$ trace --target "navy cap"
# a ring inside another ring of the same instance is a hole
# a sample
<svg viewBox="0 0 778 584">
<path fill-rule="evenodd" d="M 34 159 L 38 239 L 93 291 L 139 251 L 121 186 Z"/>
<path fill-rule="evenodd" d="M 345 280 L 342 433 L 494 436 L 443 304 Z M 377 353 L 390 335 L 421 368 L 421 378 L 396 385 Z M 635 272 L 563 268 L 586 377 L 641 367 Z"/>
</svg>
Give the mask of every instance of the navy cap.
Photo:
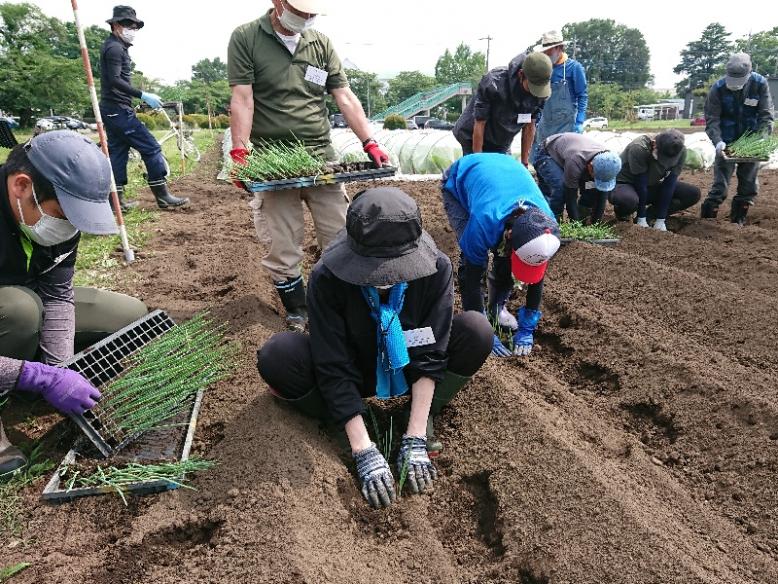
<svg viewBox="0 0 778 584">
<path fill-rule="evenodd" d="M 67 219 L 79 230 L 86 233 L 99 235 L 114 234 L 118 232 L 109 201 L 111 182 L 111 169 L 109 161 L 97 145 L 85 137 L 71 130 L 60 130 L 41 134 L 31 139 L 25 146 L 28 159 L 43 176 L 52 183 L 59 203 Z"/>
<path fill-rule="evenodd" d="M 537 207 L 529 207 L 525 212 L 514 220 L 511 232 L 511 239 L 513 250 L 511 261 L 513 274 L 516 279 L 527 284 L 534 284 L 540 282 L 544 277 L 548 261 L 557 251 L 561 245 L 559 228 L 557 222 Z"/>
</svg>

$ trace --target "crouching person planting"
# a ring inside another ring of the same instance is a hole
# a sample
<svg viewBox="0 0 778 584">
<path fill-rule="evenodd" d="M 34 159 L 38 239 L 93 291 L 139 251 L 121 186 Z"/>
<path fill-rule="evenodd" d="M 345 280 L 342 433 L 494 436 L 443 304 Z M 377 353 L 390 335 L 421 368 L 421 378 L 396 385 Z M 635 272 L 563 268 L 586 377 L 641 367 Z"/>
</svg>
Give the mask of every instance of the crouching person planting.
<svg viewBox="0 0 778 584">
<path fill-rule="evenodd" d="M 55 366 L 74 356 L 74 350 L 81 350 L 143 316 L 147 311 L 142 301 L 117 293 L 72 285 L 81 232 L 100 235 L 117 233 L 109 201 L 111 174 L 109 162 L 94 143 L 72 131 L 63 130 L 42 134 L 12 149 L 5 164 L 0 165 L 0 397 L 9 392 L 40 395 L 62 414 L 82 414 L 93 407 L 101 393 L 77 372 Z M 7 440 L 0 419 L 0 479 L 25 466 L 27 461 L 21 451 Z"/>
<path fill-rule="evenodd" d="M 344 426 L 354 457 L 363 495 L 373 507 L 389 506 L 396 499 L 395 484 L 389 462 L 370 439 L 365 424 L 363 398 L 374 396 L 384 400 L 410 393 L 412 399 L 408 425 L 395 461 L 397 476 L 407 472 L 406 482 L 415 494 L 431 489 L 437 473 L 430 457 L 438 453 L 442 445 L 434 439 L 432 420 L 484 363 L 492 347 L 492 330 L 485 316 L 475 311 L 453 316 L 453 280 L 450 259 L 438 250 L 430 235 L 424 231 L 418 206 L 405 192 L 395 188 L 373 188 L 358 194 L 348 209 L 346 226 L 324 253 L 311 274 L 307 296 L 311 335 L 295 332 L 276 333 L 258 352 L 258 370 L 274 395 L 313 417 L 330 418 Z"/>
</svg>

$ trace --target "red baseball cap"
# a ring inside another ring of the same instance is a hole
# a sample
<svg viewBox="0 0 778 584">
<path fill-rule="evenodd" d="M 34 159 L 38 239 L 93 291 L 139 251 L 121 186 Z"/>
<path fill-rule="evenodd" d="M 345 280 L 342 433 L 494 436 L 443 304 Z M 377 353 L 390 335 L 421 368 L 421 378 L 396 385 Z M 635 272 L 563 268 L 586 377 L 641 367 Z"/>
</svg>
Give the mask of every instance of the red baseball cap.
<svg viewBox="0 0 778 584">
<path fill-rule="evenodd" d="M 536 207 L 531 207 L 513 221 L 511 238 L 513 249 L 511 260 L 512 272 L 516 279 L 527 284 L 534 284 L 540 282 L 544 277 L 549 260 L 558 250 L 561 244 L 558 225 L 555 220 Z"/>
</svg>

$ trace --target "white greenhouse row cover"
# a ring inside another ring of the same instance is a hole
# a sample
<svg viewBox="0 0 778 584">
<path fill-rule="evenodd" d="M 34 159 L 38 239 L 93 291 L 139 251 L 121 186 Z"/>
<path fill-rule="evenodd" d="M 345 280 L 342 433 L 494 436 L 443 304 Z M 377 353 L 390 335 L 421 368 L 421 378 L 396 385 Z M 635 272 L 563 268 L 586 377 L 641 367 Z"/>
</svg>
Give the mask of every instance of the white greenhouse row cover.
<svg viewBox="0 0 778 584">
<path fill-rule="evenodd" d="M 462 155 L 461 147 L 450 131 L 436 130 L 384 130 L 377 127 L 374 134 L 375 139 L 388 150 L 392 165 L 399 167 L 402 174 L 439 174 Z M 704 131 L 685 134 L 687 152 L 686 167 L 692 170 L 706 169 L 712 167 L 715 157 L 715 149 Z M 361 143 L 350 129 L 336 129 L 331 132 L 332 141 L 336 151 L 341 158 L 361 155 L 362 151 Z M 642 133 L 634 132 L 588 131 L 587 135 L 603 143 L 607 148 L 620 154 L 629 143 Z M 520 152 L 520 134 L 512 143 L 512 155 L 518 159 Z M 767 164 L 767 168 L 778 169 L 778 152 L 775 152 Z"/>
<path fill-rule="evenodd" d="M 413 175 L 416 180 L 422 180 L 425 175 L 439 175 L 455 161 L 462 156 L 462 149 L 450 131 L 438 130 L 384 130 L 378 126 L 374 126 L 374 137 L 388 151 L 391 164 L 397 167 L 404 180 L 412 179 L 409 175 Z M 684 135 L 687 151 L 686 167 L 692 170 L 706 169 L 712 167 L 715 157 L 715 149 L 705 133 L 701 131 Z M 334 129 L 331 133 L 331 139 L 339 158 L 366 158 L 359 140 L 350 129 Z M 599 141 L 607 148 L 620 154 L 626 146 L 640 134 L 636 132 L 620 132 L 590 131 L 586 134 Z M 218 178 L 225 180 L 229 179 L 227 168 L 231 146 L 229 129 L 225 133 L 223 148 L 225 164 Z M 520 154 L 520 134 L 512 143 L 512 155 L 518 159 Z M 778 152 L 775 152 L 765 167 L 774 170 L 778 169 Z"/>
</svg>

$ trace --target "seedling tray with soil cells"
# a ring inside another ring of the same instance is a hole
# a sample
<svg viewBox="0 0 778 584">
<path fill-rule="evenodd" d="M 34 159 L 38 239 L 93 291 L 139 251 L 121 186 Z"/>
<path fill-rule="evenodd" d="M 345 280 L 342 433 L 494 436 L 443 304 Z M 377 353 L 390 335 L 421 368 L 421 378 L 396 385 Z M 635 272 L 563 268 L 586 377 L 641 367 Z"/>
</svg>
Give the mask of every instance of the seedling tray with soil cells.
<svg viewBox="0 0 778 584">
<path fill-rule="evenodd" d="M 387 167 L 375 168 L 371 162 L 354 162 L 330 167 L 321 174 L 317 175 L 260 182 L 244 181 L 247 189 L 252 192 L 301 188 L 357 181 L 361 181 L 389 177 L 395 175 L 397 170 L 395 167 Z"/>
<path fill-rule="evenodd" d="M 770 136 L 763 136 L 758 133 L 747 132 L 732 143 L 722 152 L 722 156 L 725 161 L 741 163 L 757 163 L 768 162 L 772 153 L 778 150 L 778 138 Z"/>
<path fill-rule="evenodd" d="M 65 365 L 82 374 L 101 390 L 102 399 L 91 411 L 73 418 L 88 440 L 81 437 L 67 455 L 44 491 L 44 499 L 71 499 L 77 496 L 110 492 L 151 492 L 180 486 L 181 473 L 201 468 L 201 463 L 192 464 L 188 459 L 203 392 L 207 386 L 231 374 L 235 345 L 223 342 L 226 325 L 216 326 L 202 313 L 181 325 L 176 325 L 166 313 L 157 310 L 75 356 Z M 139 477 L 137 481 L 129 480 L 131 476 Z"/>
<path fill-rule="evenodd" d="M 301 188 L 381 178 L 392 176 L 397 172 L 395 167 L 376 168 L 371 161 L 360 161 L 336 163 L 327 162 L 318 154 L 310 150 L 301 140 L 291 141 L 262 141 L 247 154 L 241 164 L 233 164 L 231 172 L 233 179 L 241 181 L 249 192 L 257 192 Z"/>
</svg>

